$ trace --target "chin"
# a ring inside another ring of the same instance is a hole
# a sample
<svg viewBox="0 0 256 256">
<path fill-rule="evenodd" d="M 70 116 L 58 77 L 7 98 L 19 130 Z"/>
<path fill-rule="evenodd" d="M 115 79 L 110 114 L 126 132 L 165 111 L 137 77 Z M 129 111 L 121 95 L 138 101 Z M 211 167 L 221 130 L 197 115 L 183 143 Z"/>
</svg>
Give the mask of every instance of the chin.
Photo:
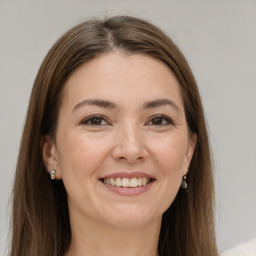
<svg viewBox="0 0 256 256">
<path fill-rule="evenodd" d="M 106 222 L 115 227 L 122 228 L 137 228 L 140 226 L 148 225 L 148 223 L 153 222 L 159 217 L 161 218 L 161 214 L 155 215 L 152 214 L 153 211 L 148 209 L 141 209 L 144 207 L 138 206 L 133 206 L 129 205 L 125 206 L 123 205 L 121 206 L 116 208 L 110 212 L 105 212 L 104 218 Z"/>
</svg>

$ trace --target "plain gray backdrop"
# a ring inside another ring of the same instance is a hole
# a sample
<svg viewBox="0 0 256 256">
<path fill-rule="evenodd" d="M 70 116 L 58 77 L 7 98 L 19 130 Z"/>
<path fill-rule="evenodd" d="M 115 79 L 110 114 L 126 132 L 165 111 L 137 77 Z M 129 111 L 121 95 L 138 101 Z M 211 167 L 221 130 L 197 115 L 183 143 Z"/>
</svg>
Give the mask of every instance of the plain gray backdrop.
<svg viewBox="0 0 256 256">
<path fill-rule="evenodd" d="M 218 244 L 221 251 L 225 250 L 237 244 L 256 237 L 256 169 L 255 165 L 256 153 L 256 69 L 256 1 L 242 0 L 220 0 L 216 1 L 204 0 L 132 0 L 126 1 L 118 0 L 50 1 L 0 1 L 0 134 L 0 238 L 0 255 L 7 255 L 8 230 L 11 213 L 9 203 L 19 144 L 30 93 L 38 68 L 49 49 L 62 33 L 79 22 L 90 17 L 120 14 L 134 15 L 146 19 L 162 28 L 179 46 L 187 58 L 198 82 L 209 126 L 209 131 L 215 162 L 216 198 L 216 225 Z"/>
</svg>

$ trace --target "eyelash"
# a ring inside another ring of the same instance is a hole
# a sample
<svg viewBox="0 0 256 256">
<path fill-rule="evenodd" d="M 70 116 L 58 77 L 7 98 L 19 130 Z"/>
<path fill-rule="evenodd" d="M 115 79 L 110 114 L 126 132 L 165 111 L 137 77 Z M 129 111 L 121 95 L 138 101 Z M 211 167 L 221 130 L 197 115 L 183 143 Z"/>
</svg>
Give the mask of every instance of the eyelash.
<svg viewBox="0 0 256 256">
<path fill-rule="evenodd" d="M 155 124 L 149 124 L 149 125 L 160 126 L 174 125 L 174 123 L 172 119 L 165 115 L 156 115 L 152 117 L 151 117 L 150 121 L 146 123 L 148 125 L 148 123 L 153 121 L 155 119 L 160 119 L 162 122 L 163 120 L 167 123 L 164 124 L 160 124 L 156 125 L 157 124 L 153 125 Z"/>
<path fill-rule="evenodd" d="M 160 126 L 174 125 L 174 124 L 173 120 L 165 115 L 156 115 L 152 117 L 151 117 L 149 121 L 145 124 L 147 125 Z M 104 116 L 98 115 L 93 115 L 95 116 L 90 116 L 84 119 L 84 120 L 80 123 L 84 125 L 97 126 L 105 125 L 109 124 Z M 148 124 L 154 120 L 154 118 L 156 122 L 156 119 L 167 122 L 164 124 Z M 97 122 L 100 122 L 100 124 L 94 124 L 91 122 L 96 120 L 97 119 L 96 123 Z M 106 123 L 107 124 L 102 124 L 102 121 L 105 121 Z"/>
<path fill-rule="evenodd" d="M 93 115 L 95 116 L 90 116 L 84 119 L 81 123 L 81 124 L 86 125 L 94 126 L 107 125 L 105 124 L 95 124 L 89 123 L 90 121 L 93 122 L 91 121 L 98 119 L 101 123 L 103 120 L 108 124 L 109 124 L 106 120 L 104 116 L 98 115 Z"/>
</svg>

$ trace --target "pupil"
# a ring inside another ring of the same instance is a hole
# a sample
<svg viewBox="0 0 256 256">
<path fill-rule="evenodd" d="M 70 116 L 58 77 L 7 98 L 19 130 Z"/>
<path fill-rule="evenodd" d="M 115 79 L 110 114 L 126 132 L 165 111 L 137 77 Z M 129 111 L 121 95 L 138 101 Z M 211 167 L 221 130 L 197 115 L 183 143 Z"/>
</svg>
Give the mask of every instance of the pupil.
<svg viewBox="0 0 256 256">
<path fill-rule="evenodd" d="M 160 118 L 154 118 L 153 120 L 153 124 L 157 125 L 161 125 L 162 123 L 162 119 Z"/>
<path fill-rule="evenodd" d="M 95 125 L 100 125 L 101 123 L 101 119 L 99 118 L 95 118 L 92 120 L 92 124 Z"/>
</svg>

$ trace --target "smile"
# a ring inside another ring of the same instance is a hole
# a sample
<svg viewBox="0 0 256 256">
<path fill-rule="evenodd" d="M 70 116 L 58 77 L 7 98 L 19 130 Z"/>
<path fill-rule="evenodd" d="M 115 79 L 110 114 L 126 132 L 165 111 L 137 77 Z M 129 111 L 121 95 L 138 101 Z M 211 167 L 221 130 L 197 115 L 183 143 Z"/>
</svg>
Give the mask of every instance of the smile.
<svg viewBox="0 0 256 256">
<path fill-rule="evenodd" d="M 130 188 L 134 188 L 138 187 L 145 186 L 151 182 L 152 181 L 150 178 L 142 177 L 124 178 L 118 177 L 116 178 L 106 178 L 102 179 L 102 182 L 109 185 L 119 187 Z"/>
</svg>

